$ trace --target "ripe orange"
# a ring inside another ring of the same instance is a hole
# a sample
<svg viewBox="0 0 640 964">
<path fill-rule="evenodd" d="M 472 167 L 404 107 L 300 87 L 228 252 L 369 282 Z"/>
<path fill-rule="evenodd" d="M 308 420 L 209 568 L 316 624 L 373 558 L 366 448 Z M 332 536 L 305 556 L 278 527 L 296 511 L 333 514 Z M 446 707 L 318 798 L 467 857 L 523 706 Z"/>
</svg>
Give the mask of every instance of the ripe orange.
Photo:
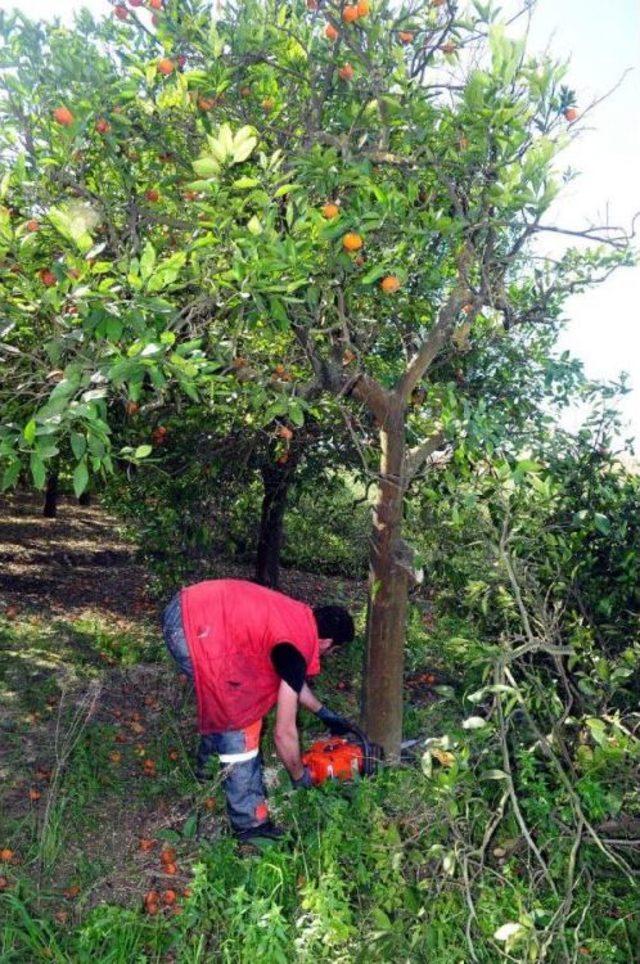
<svg viewBox="0 0 640 964">
<path fill-rule="evenodd" d="M 170 847 L 164 847 L 160 855 L 160 859 L 163 864 L 170 863 L 174 863 L 176 859 L 176 852 L 174 848 Z"/>
<path fill-rule="evenodd" d="M 117 18 L 121 20 L 125 20 L 129 17 L 129 12 L 125 6 L 119 4 L 114 8 L 114 13 Z"/>
<path fill-rule="evenodd" d="M 333 42 L 337 40 L 339 36 L 339 32 L 332 24 L 328 24 L 325 29 L 325 37 L 329 40 Z"/>
<path fill-rule="evenodd" d="M 149 838 L 140 838 L 139 843 L 139 849 L 143 852 L 149 852 L 155 847 L 156 843 L 155 839 Z"/>
<path fill-rule="evenodd" d="M 280 425 L 277 430 L 277 435 L 281 438 L 288 440 L 292 440 L 294 433 L 288 426 Z"/>
<path fill-rule="evenodd" d="M 270 97 L 262 99 L 261 106 L 266 111 L 270 111 L 274 109 L 275 103 L 274 99 Z"/>
<path fill-rule="evenodd" d="M 177 897 L 176 893 L 173 889 L 168 889 L 162 892 L 162 903 L 166 905 L 166 906 L 170 906 L 176 903 Z"/>
<path fill-rule="evenodd" d="M 158 910 L 158 904 L 160 897 L 159 892 L 152 890 L 145 894 L 143 901 L 146 912 L 151 915 L 157 914 Z"/>
<path fill-rule="evenodd" d="M 48 269 L 44 269 L 40 271 L 40 278 L 42 282 L 45 286 L 49 287 L 53 286 L 57 284 L 57 280 L 55 275 Z"/>
<path fill-rule="evenodd" d="M 166 874 L 171 875 L 175 875 L 179 872 L 176 864 L 172 862 L 168 862 L 163 864 L 163 869 Z"/>
<path fill-rule="evenodd" d="M 342 240 L 342 243 L 345 250 L 351 252 L 361 249 L 364 243 L 362 238 L 358 233 L 350 232 L 345 234 Z"/>
<path fill-rule="evenodd" d="M 0 876 L 0 892 L 4 891 L 4 890 L 8 889 L 9 885 L 9 883 L 8 879 L 4 876 Z"/>
<path fill-rule="evenodd" d="M 26 225 L 27 230 L 31 232 L 37 232 L 40 228 L 39 222 L 36 220 L 29 220 Z"/>
<path fill-rule="evenodd" d="M 158 72 L 166 76 L 170 75 L 175 69 L 175 63 L 171 59 L 167 58 L 163 58 L 157 62 L 157 68 Z"/>
<path fill-rule="evenodd" d="M 568 107 L 564 112 L 564 116 L 567 121 L 571 123 L 575 121 L 578 117 L 578 113 L 577 109 L 572 107 Z"/>
<path fill-rule="evenodd" d="M 146 199 L 152 203 L 156 203 L 160 199 L 160 195 L 158 190 L 154 189 L 150 189 L 145 192 Z"/>
<path fill-rule="evenodd" d="M 335 218 L 340 215 L 340 210 L 337 204 L 333 202 L 327 202 L 322 208 L 322 213 L 325 218 L 330 220 Z"/>
<path fill-rule="evenodd" d="M 149 5 L 151 9 L 157 10 L 161 10 L 163 5 L 163 0 L 149 0 Z"/>
<path fill-rule="evenodd" d="M 215 98 L 202 97 L 198 99 L 198 108 L 203 111 L 207 111 L 213 109 L 217 103 Z"/>
<path fill-rule="evenodd" d="M 353 78 L 354 74 L 354 70 L 352 66 L 348 63 L 339 69 L 338 73 L 340 78 L 345 81 L 349 81 Z"/>
<path fill-rule="evenodd" d="M 382 291 L 387 294 L 392 294 L 398 291 L 401 285 L 400 281 L 395 275 L 390 275 L 383 278 L 380 284 Z"/>
<path fill-rule="evenodd" d="M 358 10 L 358 6 L 355 4 L 345 6 L 342 13 L 342 20 L 346 23 L 351 23 L 357 20 L 359 15 Z"/>
<path fill-rule="evenodd" d="M 451 55 L 456 51 L 457 47 L 456 43 L 450 42 L 446 42 L 448 43 L 443 44 L 441 48 L 442 52 L 447 55 Z"/>
<path fill-rule="evenodd" d="M 412 42 L 414 38 L 413 32 L 407 31 L 400 31 L 398 35 L 400 40 L 404 44 L 408 44 Z"/>
<path fill-rule="evenodd" d="M 95 128 L 98 133 L 103 134 L 107 134 L 111 129 L 111 125 L 105 118 L 101 118 L 96 121 Z"/>
<path fill-rule="evenodd" d="M 54 120 L 62 126 L 70 126 L 74 121 L 74 116 L 70 110 L 65 106 L 62 106 L 54 109 L 53 114 Z"/>
<path fill-rule="evenodd" d="M 8 848 L 3 848 L 5 849 L 0 850 L 0 862 L 7 863 L 13 859 L 14 855 L 14 851 Z"/>
<path fill-rule="evenodd" d="M 360 18 L 366 16 L 370 13 L 370 5 L 368 0 L 360 0 L 357 5 L 358 17 Z"/>
</svg>

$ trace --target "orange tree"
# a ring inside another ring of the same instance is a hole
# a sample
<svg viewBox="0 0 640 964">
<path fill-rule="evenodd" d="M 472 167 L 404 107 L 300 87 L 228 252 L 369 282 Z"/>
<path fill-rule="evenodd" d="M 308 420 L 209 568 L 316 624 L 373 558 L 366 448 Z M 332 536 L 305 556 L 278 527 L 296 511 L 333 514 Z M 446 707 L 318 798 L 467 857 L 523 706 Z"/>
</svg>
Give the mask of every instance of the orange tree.
<svg viewBox="0 0 640 964">
<path fill-rule="evenodd" d="M 150 457 L 160 440 L 152 413 L 170 398 L 177 427 L 185 405 L 215 426 L 240 400 L 247 425 L 300 424 L 328 396 L 341 407 L 356 441 L 364 412 L 365 434 L 373 427 L 377 466 L 371 464 L 371 444 L 361 450 L 378 487 L 373 517 L 363 719 L 372 736 L 395 755 L 401 738 L 403 652 L 411 550 L 402 541 L 403 504 L 409 486 L 441 445 L 462 448 L 470 441 L 457 358 L 488 344 L 496 352 L 516 336 L 524 350 L 542 328 L 553 342 L 566 296 L 596 282 L 629 257 L 624 234 L 605 228 L 582 233 L 588 244 L 551 260 L 531 253 L 557 189 L 556 157 L 581 120 L 560 68 L 546 58 L 535 60 L 495 22 L 491 3 L 474 3 L 463 13 L 454 1 L 338 4 L 314 0 L 250 0 L 213 11 L 201 0 L 169 0 L 154 12 L 122 2 L 102 24 L 83 12 L 72 31 L 2 15 L 0 290 L 2 297 L 2 485 L 12 486 L 28 462 L 35 485 L 43 486 L 49 460 L 71 452 L 75 490 L 81 494 L 91 475 L 112 469 L 112 412 L 140 407 L 141 437 L 117 453 L 135 462 Z"/>
</svg>

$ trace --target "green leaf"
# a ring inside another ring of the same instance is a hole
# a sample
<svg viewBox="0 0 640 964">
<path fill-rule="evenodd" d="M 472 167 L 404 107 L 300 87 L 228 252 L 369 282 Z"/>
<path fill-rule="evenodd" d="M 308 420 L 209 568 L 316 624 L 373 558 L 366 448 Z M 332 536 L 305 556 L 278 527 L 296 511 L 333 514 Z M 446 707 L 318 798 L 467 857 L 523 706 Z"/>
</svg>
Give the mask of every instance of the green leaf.
<svg viewBox="0 0 640 964">
<path fill-rule="evenodd" d="M 193 162 L 193 168 L 198 176 L 205 179 L 213 178 L 220 172 L 220 164 L 214 157 L 208 156 L 203 156 Z"/>
<path fill-rule="evenodd" d="M 250 189 L 260 184 L 260 181 L 256 178 L 244 176 L 233 182 L 232 187 L 241 190 Z"/>
<path fill-rule="evenodd" d="M 73 453 L 75 457 L 78 461 L 82 458 L 86 450 L 86 438 L 78 432 L 72 432 L 70 438 L 70 442 Z"/>
<path fill-rule="evenodd" d="M 2 491 L 6 490 L 12 487 L 19 477 L 21 466 L 19 461 L 15 460 L 4 470 L 2 481 Z"/>
<path fill-rule="evenodd" d="M 610 534 L 611 527 L 609 519 L 601 513 L 596 512 L 594 515 L 594 524 L 596 528 L 601 534 L 606 535 Z"/>
<path fill-rule="evenodd" d="M 197 831 L 198 822 L 196 814 L 193 814 L 188 817 L 183 826 L 182 831 L 182 837 L 188 839 L 194 839 L 196 835 Z"/>
<path fill-rule="evenodd" d="M 152 274 L 156 263 L 156 253 L 153 246 L 149 241 L 145 245 L 140 261 L 140 275 L 145 282 Z"/>
<path fill-rule="evenodd" d="M 73 475 L 73 485 L 75 494 L 78 499 L 85 490 L 88 484 L 89 477 L 86 459 L 84 459 L 76 465 Z"/>
<path fill-rule="evenodd" d="M 34 483 L 37 489 L 41 489 L 44 487 L 46 478 L 46 471 L 44 463 L 37 453 L 31 453 L 30 462 L 30 467 Z"/>
<path fill-rule="evenodd" d="M 36 424 L 35 419 L 31 419 L 24 428 L 23 432 L 23 436 L 25 440 L 28 444 L 32 444 L 34 442 L 36 435 Z"/>
<path fill-rule="evenodd" d="M 140 459 L 145 458 L 151 454 L 153 450 L 152 445 L 144 444 L 135 448 L 134 457 Z"/>
</svg>

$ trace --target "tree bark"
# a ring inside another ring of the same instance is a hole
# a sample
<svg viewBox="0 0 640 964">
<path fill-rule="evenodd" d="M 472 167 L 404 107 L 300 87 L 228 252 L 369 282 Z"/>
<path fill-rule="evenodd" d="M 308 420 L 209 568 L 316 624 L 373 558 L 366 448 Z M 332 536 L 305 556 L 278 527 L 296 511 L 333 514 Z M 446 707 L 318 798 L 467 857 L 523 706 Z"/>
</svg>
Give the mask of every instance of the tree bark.
<svg viewBox="0 0 640 964">
<path fill-rule="evenodd" d="M 264 490 L 257 550 L 255 578 L 258 583 L 273 588 L 278 588 L 280 560 L 283 532 L 283 525 L 288 493 L 292 476 L 292 471 L 288 464 L 282 467 L 272 464 L 264 464 L 261 469 Z"/>
<path fill-rule="evenodd" d="M 396 403 L 385 418 L 380 434 L 382 455 L 378 497 L 374 508 L 371 546 L 369 596 L 363 691 L 363 726 L 369 737 L 384 748 L 386 758 L 393 761 L 399 759 L 402 736 L 404 654 L 409 575 L 406 564 L 402 566 L 398 557 L 402 549 L 402 523 L 404 494 L 406 490 L 404 406 Z"/>
<path fill-rule="evenodd" d="M 43 516 L 47 518 L 56 518 L 57 514 L 58 486 L 58 472 L 53 472 L 48 475 L 45 493 L 45 497 L 43 507 Z"/>
</svg>

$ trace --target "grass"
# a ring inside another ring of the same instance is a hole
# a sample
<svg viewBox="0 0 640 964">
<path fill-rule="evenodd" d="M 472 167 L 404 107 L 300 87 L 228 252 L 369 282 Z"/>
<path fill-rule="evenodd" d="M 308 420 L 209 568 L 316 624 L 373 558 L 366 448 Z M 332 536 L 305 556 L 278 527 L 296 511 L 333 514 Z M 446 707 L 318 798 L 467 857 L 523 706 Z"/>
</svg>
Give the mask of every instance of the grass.
<svg viewBox="0 0 640 964">
<path fill-rule="evenodd" d="M 422 682 L 426 636 L 413 622 L 409 662 L 407 734 L 451 735 L 457 761 L 426 778 L 419 764 L 385 770 L 371 781 L 295 794 L 273 757 L 269 727 L 263 753 L 273 784 L 269 797 L 276 817 L 291 830 L 287 844 L 243 849 L 225 834 L 224 804 L 217 773 L 204 789 L 194 779 L 191 760 L 196 737 L 191 695 L 159 653 L 153 626 L 115 627 L 97 613 L 51 622 L 28 612 L 15 622 L 0 618 L 4 758 L 0 844 L 16 853 L 0 870 L 8 885 L 0 897 L 0 959 L 4 962 L 152 962 L 266 964 L 295 961 L 360 962 L 410 961 L 449 964 L 470 959 L 466 932 L 469 910 L 463 879 L 463 833 L 476 838 L 491 817 L 499 792 L 476 782 L 466 762 L 471 753 L 482 755 L 482 737 L 463 734 L 461 693 L 477 682 L 471 659 L 465 680 L 448 679 L 440 699 Z M 555 910 L 550 897 L 531 906 L 528 857 L 516 848 L 502 863 L 491 857 L 474 892 L 476 960 L 489 964 L 501 959 L 502 950 L 493 937 L 496 927 L 535 911 L 540 921 Z M 638 930 L 634 895 L 606 875 L 593 892 L 576 893 L 572 915 L 586 917 L 574 946 L 577 961 L 626 962 L 634 959 Z M 356 647 L 330 662 L 320 688 L 340 710 L 352 714 L 357 706 L 359 654 Z M 429 638 L 431 669 L 451 665 L 460 647 L 461 627 L 447 624 Z M 175 890 L 177 903 L 149 916 L 142 905 L 145 892 Z M 536 921 L 529 937 L 512 951 L 510 960 L 536 960 Z M 166 845 L 176 849 L 177 874 L 165 875 L 158 854 Z M 314 735 L 313 720 L 303 719 L 305 743 Z M 156 841 L 151 851 L 139 850 L 140 838 Z M 38 789 L 41 798 L 30 802 L 28 789 Z M 517 828 L 506 826 L 502 836 L 517 836 Z M 553 947 L 548 960 L 562 960 Z"/>
</svg>

